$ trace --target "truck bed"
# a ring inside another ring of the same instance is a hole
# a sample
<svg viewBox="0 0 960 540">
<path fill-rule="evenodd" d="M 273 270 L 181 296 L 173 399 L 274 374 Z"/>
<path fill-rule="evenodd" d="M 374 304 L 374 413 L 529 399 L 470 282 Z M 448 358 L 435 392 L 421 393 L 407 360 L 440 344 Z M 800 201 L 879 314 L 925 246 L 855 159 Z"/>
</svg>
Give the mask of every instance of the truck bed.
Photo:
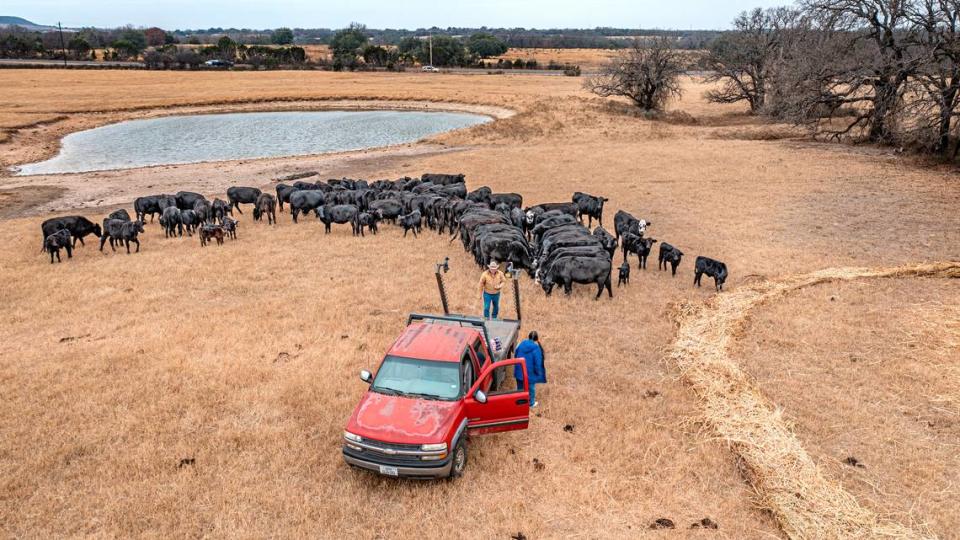
<svg viewBox="0 0 960 540">
<path fill-rule="evenodd" d="M 504 360 L 509 357 L 517 343 L 520 329 L 520 321 L 508 319 L 486 320 L 480 317 L 461 315 L 443 315 L 411 314 L 410 321 L 418 320 L 435 324 L 444 324 L 460 326 L 470 326 L 482 328 L 488 340 L 488 348 L 496 361 Z M 495 345 L 495 340 L 499 340 L 501 347 L 499 352 Z"/>
<path fill-rule="evenodd" d="M 520 325 L 519 321 L 505 319 L 503 320 L 495 320 L 485 321 L 485 325 L 489 334 L 490 339 L 498 338 L 504 346 L 498 353 L 492 345 L 491 352 L 497 362 L 506 358 L 515 347 L 519 335 Z"/>
</svg>

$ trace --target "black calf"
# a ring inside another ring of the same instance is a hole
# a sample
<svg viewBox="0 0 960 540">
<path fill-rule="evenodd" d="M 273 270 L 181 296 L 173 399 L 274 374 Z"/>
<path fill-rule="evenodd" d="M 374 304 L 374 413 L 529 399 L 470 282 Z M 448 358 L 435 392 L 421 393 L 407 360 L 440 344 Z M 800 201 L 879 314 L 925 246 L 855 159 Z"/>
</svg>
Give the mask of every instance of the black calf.
<svg viewBox="0 0 960 540">
<path fill-rule="evenodd" d="M 44 242 L 44 248 L 50 255 L 52 265 L 54 261 L 54 256 L 56 256 L 57 262 L 61 262 L 60 249 L 66 249 L 68 258 L 72 258 L 72 236 L 69 230 L 65 229 L 61 229 L 47 236 Z"/>
<path fill-rule="evenodd" d="M 629 284 L 630 266 L 628 262 L 624 261 L 622 265 L 619 268 L 618 287 L 623 285 L 625 286 Z"/>
<path fill-rule="evenodd" d="M 658 270 L 666 270 L 668 262 L 670 264 L 673 276 L 675 276 L 677 268 L 681 261 L 683 254 L 680 250 L 668 243 L 663 242 L 660 247 L 658 261 Z"/>
<path fill-rule="evenodd" d="M 695 277 L 694 284 L 699 287 L 703 273 L 715 279 L 715 287 L 718 292 L 722 291 L 724 282 L 728 276 L 727 266 L 722 262 L 718 261 L 702 256 L 698 256 L 695 263 Z"/>
</svg>

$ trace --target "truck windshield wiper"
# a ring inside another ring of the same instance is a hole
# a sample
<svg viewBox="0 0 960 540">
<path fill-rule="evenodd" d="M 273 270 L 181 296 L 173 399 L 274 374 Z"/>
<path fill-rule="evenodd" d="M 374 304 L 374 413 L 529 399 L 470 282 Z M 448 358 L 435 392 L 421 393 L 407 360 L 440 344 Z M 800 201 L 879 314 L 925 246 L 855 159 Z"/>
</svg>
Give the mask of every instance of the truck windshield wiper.
<svg viewBox="0 0 960 540">
<path fill-rule="evenodd" d="M 418 397 L 428 399 L 441 399 L 441 397 L 436 395 L 431 394 L 417 393 L 412 393 L 404 392 L 403 395 L 407 397 Z"/>
<path fill-rule="evenodd" d="M 393 389 L 389 388 L 379 387 L 374 387 L 373 390 L 379 393 L 387 395 L 399 395 L 404 394 L 398 390 Z"/>
</svg>

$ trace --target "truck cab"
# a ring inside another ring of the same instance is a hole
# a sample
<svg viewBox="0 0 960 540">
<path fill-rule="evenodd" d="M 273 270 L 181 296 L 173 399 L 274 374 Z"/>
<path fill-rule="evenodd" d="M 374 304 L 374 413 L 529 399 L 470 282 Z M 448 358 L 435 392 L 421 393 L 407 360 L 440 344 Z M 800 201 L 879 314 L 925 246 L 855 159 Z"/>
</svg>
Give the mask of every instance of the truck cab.
<svg viewBox="0 0 960 540">
<path fill-rule="evenodd" d="M 524 360 L 511 358 L 519 330 L 519 321 L 502 320 L 486 321 L 472 316 L 442 315 L 411 315 L 404 331 L 388 350 L 375 374 L 362 370 L 361 379 L 369 385 L 346 425 L 343 442 L 343 459 L 350 465 L 390 476 L 427 478 L 456 477 L 462 475 L 467 463 L 467 441 L 470 436 L 528 428 L 530 406 Z M 503 378 L 518 364 L 524 372 L 524 388 L 504 389 Z"/>
</svg>

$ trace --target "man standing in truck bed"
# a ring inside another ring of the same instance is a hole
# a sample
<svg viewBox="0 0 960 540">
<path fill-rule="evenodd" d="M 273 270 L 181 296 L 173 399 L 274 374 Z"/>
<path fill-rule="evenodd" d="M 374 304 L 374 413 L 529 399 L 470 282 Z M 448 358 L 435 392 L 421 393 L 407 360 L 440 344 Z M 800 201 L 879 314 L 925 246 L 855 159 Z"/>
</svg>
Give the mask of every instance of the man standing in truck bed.
<svg viewBox="0 0 960 540">
<path fill-rule="evenodd" d="M 499 264 L 495 261 L 491 261 L 488 266 L 488 270 L 482 273 L 479 284 L 483 297 L 483 316 L 486 320 L 491 318 L 496 319 L 499 314 L 499 306 L 500 292 L 506 280 L 504 273 L 499 270 Z"/>
</svg>

